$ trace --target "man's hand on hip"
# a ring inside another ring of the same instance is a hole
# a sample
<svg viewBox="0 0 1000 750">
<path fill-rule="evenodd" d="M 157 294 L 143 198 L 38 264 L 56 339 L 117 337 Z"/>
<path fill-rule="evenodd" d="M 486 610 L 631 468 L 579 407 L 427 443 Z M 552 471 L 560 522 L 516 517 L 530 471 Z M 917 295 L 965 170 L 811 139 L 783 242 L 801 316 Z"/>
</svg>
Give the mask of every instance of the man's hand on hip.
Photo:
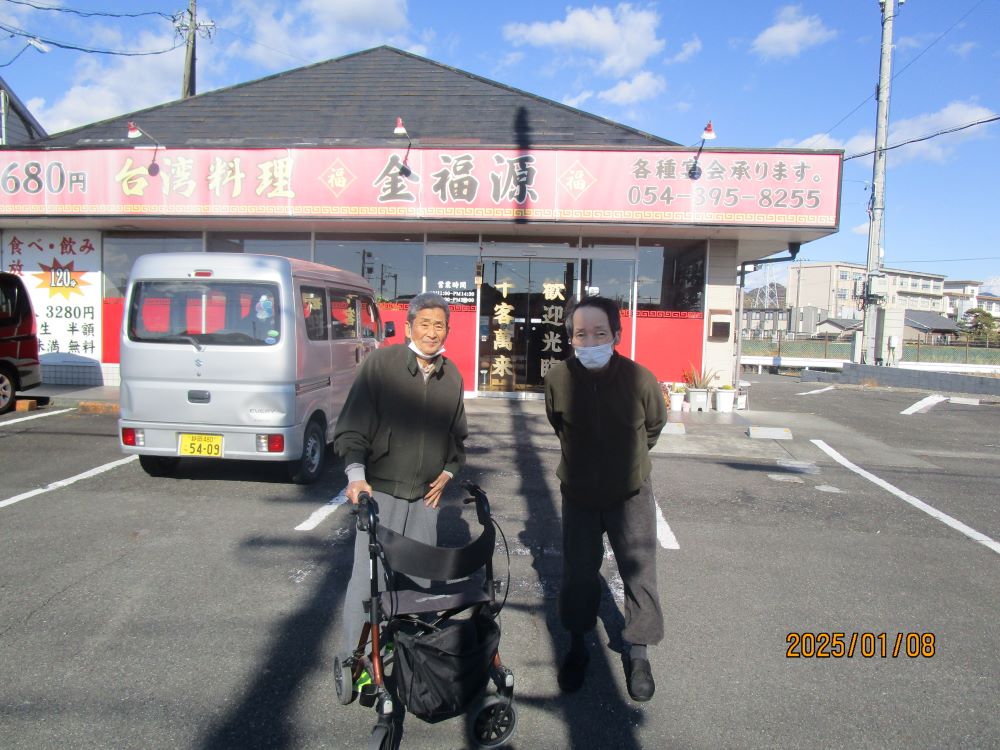
<svg viewBox="0 0 1000 750">
<path fill-rule="evenodd" d="M 424 496 L 424 501 L 427 506 L 433 508 L 437 508 L 444 489 L 452 477 L 449 473 L 442 471 L 440 475 L 430 484 L 428 493 Z"/>
</svg>

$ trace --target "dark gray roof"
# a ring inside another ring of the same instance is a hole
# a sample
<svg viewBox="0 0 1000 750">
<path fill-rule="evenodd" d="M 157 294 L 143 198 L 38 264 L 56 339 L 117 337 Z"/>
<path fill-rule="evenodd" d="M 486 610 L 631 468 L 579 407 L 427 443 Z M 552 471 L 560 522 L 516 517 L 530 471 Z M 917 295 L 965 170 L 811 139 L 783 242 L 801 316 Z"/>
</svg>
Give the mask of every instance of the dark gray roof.
<svg viewBox="0 0 1000 750">
<path fill-rule="evenodd" d="M 46 137 L 47 133 L 30 112 L 26 106 L 13 91 L 5 80 L 0 76 L 0 89 L 6 92 L 10 105 L 10 111 L 6 124 L 6 145 L 13 146 L 23 146 L 31 144 L 37 139 Z"/>
<path fill-rule="evenodd" d="M 934 312 L 914 310 L 907 309 L 904 314 L 906 325 L 921 331 L 946 333 L 951 332 L 958 332 L 959 329 L 955 321 L 951 319 Z"/>
<path fill-rule="evenodd" d="M 497 146 L 528 147 L 605 146 L 626 148 L 675 146 L 679 144 L 391 47 L 384 46 L 120 116 L 54 135 L 38 143 L 42 147 L 73 148 L 132 147 L 136 142 L 126 140 L 127 122 L 133 120 L 143 130 L 166 147 L 235 147 L 382 146 L 399 144 L 399 137 L 393 135 L 396 117 L 402 117 L 415 146 Z"/>
<path fill-rule="evenodd" d="M 824 323 L 829 323 L 842 329 L 847 330 L 861 327 L 863 324 L 863 320 L 855 319 L 838 318 L 834 317 L 829 317 L 820 321 L 818 325 L 822 325 Z"/>
</svg>

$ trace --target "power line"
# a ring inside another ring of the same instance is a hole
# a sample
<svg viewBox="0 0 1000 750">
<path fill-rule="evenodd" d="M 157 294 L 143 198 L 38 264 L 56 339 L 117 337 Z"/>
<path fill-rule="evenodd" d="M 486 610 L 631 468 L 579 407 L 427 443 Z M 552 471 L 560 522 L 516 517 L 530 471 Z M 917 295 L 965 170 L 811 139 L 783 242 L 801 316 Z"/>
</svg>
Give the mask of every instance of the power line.
<svg viewBox="0 0 1000 750">
<path fill-rule="evenodd" d="M 894 80 L 919 59 L 974 11 L 987 0 L 980 0 L 976 4 L 946 30 L 930 43 L 905 65 L 898 69 L 892 76 L 890 80 Z M 830 133 L 849 118 L 872 99 L 876 94 L 872 93 L 825 132 Z"/>
<path fill-rule="evenodd" d="M 121 50 L 114 50 L 86 47 L 56 40 L 1 23 L 0 28 L 14 36 L 20 36 L 31 39 L 35 39 L 59 48 L 96 54 L 119 56 L 147 56 L 164 54 L 174 50 L 183 45 L 185 41 L 181 41 L 169 48 L 158 50 L 133 52 Z"/>
<path fill-rule="evenodd" d="M 1000 120 L 1000 115 L 995 115 L 984 119 L 942 130 L 922 136 L 913 138 L 902 142 L 885 147 L 880 151 L 889 151 L 906 145 L 931 139 L 932 138 L 966 129 L 979 125 L 995 121 Z M 844 158 L 845 161 L 870 155 L 875 153 L 876 149 L 871 150 L 851 155 Z"/>
<path fill-rule="evenodd" d="M 29 7 L 38 10 L 43 10 L 61 12 L 87 18 L 92 17 L 123 18 L 136 18 L 150 16 L 157 16 L 172 20 L 173 16 L 156 11 L 132 13 L 115 13 L 99 11 L 82 11 L 65 7 L 48 5 L 31 2 L 27 0 L 7 0 L 7 2 Z"/>
</svg>

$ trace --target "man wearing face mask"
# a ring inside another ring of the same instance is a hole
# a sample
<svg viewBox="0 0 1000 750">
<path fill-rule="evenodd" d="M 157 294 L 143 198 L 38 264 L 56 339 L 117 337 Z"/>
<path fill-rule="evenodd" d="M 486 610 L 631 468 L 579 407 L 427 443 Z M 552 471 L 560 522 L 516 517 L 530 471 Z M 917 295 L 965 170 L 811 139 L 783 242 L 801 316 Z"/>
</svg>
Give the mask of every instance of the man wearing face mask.
<svg viewBox="0 0 1000 750">
<path fill-rule="evenodd" d="M 339 416 L 334 439 L 334 449 L 344 460 L 348 483 L 345 495 L 355 505 L 361 492 L 370 493 L 376 501 L 380 523 L 391 530 L 431 546 L 437 543 L 437 508 L 446 485 L 464 465 L 467 432 L 463 380 L 454 364 L 443 356 L 450 312 L 447 302 L 437 294 L 422 293 L 410 301 L 405 332 L 411 343 L 383 347 L 370 354 L 362 364 Z M 345 596 L 342 623 L 342 654 L 346 656 L 357 648 L 365 617 L 362 602 L 370 596 L 368 538 L 359 532 L 356 537 L 353 571 Z"/>
<path fill-rule="evenodd" d="M 589 658 L 585 634 L 595 627 L 601 595 L 600 570 L 604 552 L 603 537 L 607 533 L 625 589 L 625 624 L 623 636 L 631 645 L 626 668 L 627 691 L 635 701 L 648 701 L 656 691 L 646 647 L 663 639 L 663 620 L 658 593 L 655 554 L 657 549 L 655 507 L 650 480 L 651 466 L 649 454 L 668 418 L 657 378 L 646 368 L 613 351 L 622 336 L 618 303 L 595 295 L 567 306 L 565 321 L 575 355 L 550 367 L 545 380 L 546 414 L 561 442 L 561 460 L 557 470 L 562 496 L 563 570 L 559 602 L 560 622 L 571 634 L 571 644 L 557 675 L 561 689 L 572 693 L 582 687 Z"/>
</svg>

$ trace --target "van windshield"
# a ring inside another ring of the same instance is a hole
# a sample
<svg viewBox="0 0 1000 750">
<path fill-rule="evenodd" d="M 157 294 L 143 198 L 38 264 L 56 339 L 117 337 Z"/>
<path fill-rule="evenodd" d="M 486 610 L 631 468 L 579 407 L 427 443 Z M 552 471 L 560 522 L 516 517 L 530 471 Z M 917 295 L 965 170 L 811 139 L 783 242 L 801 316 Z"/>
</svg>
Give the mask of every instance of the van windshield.
<svg viewBox="0 0 1000 750">
<path fill-rule="evenodd" d="M 129 338 L 134 341 L 168 343 L 188 343 L 200 349 L 203 344 L 243 346 L 272 346 L 280 340 L 280 315 L 278 285 L 269 283 L 194 279 L 190 280 L 137 282 L 134 288 L 128 317 L 127 330 Z"/>
</svg>

